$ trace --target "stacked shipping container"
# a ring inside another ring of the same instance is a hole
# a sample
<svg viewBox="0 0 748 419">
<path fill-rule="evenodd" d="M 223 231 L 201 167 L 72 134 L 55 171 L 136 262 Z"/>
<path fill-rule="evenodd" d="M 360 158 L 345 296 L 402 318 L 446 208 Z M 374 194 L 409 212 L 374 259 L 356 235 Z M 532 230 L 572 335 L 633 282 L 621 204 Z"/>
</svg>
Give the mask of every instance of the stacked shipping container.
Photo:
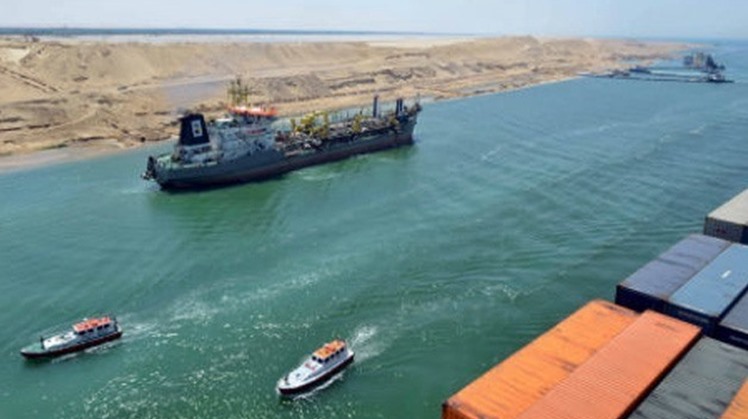
<svg viewBox="0 0 748 419">
<path fill-rule="evenodd" d="M 544 396 L 538 402 L 521 414 L 519 418 L 534 419 L 573 418 L 620 418 L 631 412 L 697 339 L 700 334 L 697 327 L 648 310 L 634 322 Z"/>
<path fill-rule="evenodd" d="M 725 412 L 725 408 L 735 396 L 748 373 L 748 352 L 730 345 L 708 338 L 702 338 L 633 413 L 630 417 L 638 419 L 657 418 L 701 419 L 708 418 L 718 418 Z"/>
<path fill-rule="evenodd" d="M 712 261 L 730 245 L 728 241 L 697 234 L 688 237 L 675 245 L 654 260 L 648 263 L 618 285 L 616 291 L 615 303 L 639 311 L 650 309 L 663 312 L 665 301 L 685 283 Z"/>
<path fill-rule="evenodd" d="M 746 381 L 736 395 L 721 417 L 721 419 L 743 419 L 748 418 L 748 381 Z"/>
<path fill-rule="evenodd" d="M 530 419 L 577 418 L 599 419 L 628 417 L 640 419 L 651 418 L 705 419 L 714 418 L 748 418 L 748 351 L 707 337 L 699 339 L 700 330 L 697 326 L 651 311 L 639 315 L 622 307 L 602 301 L 593 301 L 462 389 L 442 405 L 443 419 L 516 418 Z"/>
<path fill-rule="evenodd" d="M 701 326 L 706 334 L 712 335 L 718 323 L 745 292 L 748 287 L 748 247 L 738 244 L 733 244 L 725 250 L 710 263 L 689 280 L 666 301 L 664 313 L 692 323 Z"/>
<path fill-rule="evenodd" d="M 634 322 L 637 317 L 634 312 L 605 302 L 595 301 L 588 304 L 500 364 L 487 372 L 448 400 L 443 407 L 443 417 L 448 419 L 471 418 L 489 416 L 505 418 L 516 417 L 568 376 L 572 371 L 585 362 L 611 340 Z"/>
<path fill-rule="evenodd" d="M 748 244 L 748 189 L 747 189 L 732 199 L 709 214 L 706 218 L 704 225 L 704 234 L 724 239 L 732 242 Z"/>
<path fill-rule="evenodd" d="M 690 235 L 616 286 L 616 302 L 635 311 L 602 301 L 591 302 L 448 399 L 442 406 L 442 418 L 618 418 L 628 416 L 635 418 L 716 418 L 731 419 L 748 418 L 748 350 L 748 332 L 748 247 L 737 243 L 748 243 L 748 189 L 706 217 L 703 235 Z M 698 340 L 701 332 L 714 336 L 728 344 L 706 337 Z"/>
<path fill-rule="evenodd" d="M 700 333 L 698 327 L 652 312 L 637 316 L 634 312 L 604 301 L 593 301 L 466 387 L 443 404 L 443 418 L 480 418 L 485 417 L 520 418 L 586 417 L 603 418 L 617 418 L 631 411 L 644 396 L 695 341 Z"/>
<path fill-rule="evenodd" d="M 700 326 L 707 335 L 720 338 L 721 334 L 732 334 L 735 341 L 744 340 L 748 345 L 748 338 L 739 334 L 748 330 L 748 296 L 742 306 L 741 299 L 748 289 L 748 247 L 740 244 L 731 244 L 723 240 L 701 235 L 692 235 L 672 247 L 619 284 L 616 289 L 616 303 L 635 310 L 652 309 Z M 728 316 L 732 320 L 724 327 L 719 323 Z M 745 313 L 730 316 L 732 307 L 741 308 L 737 313 Z"/>
<path fill-rule="evenodd" d="M 716 338 L 724 342 L 746 349 L 748 349 L 748 295 L 744 295 L 729 312 L 722 322 L 717 326 L 715 334 Z"/>
</svg>

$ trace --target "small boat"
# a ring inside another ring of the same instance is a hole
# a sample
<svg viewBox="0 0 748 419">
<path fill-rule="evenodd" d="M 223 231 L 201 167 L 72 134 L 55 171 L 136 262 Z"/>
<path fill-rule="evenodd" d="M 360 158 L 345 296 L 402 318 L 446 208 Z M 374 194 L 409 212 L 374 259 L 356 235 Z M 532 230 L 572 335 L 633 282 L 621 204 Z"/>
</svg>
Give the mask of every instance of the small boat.
<svg viewBox="0 0 748 419">
<path fill-rule="evenodd" d="M 325 382 L 354 361 L 354 352 L 349 349 L 345 341 L 341 340 L 335 340 L 326 344 L 318 349 L 299 366 L 279 380 L 277 384 L 277 389 L 280 394 L 285 395 L 292 395 L 304 392 L 311 389 L 316 386 Z"/>
<path fill-rule="evenodd" d="M 122 337 L 122 331 L 114 317 L 105 316 L 96 318 L 86 319 L 73 325 L 71 330 L 63 332 L 47 337 L 42 336 L 39 341 L 22 349 L 20 354 L 29 359 L 49 358 L 80 351 L 90 347 L 96 346 Z"/>
<path fill-rule="evenodd" d="M 652 74 L 652 72 L 649 68 L 639 65 L 629 68 L 629 72 L 633 73 L 646 74 Z"/>
<path fill-rule="evenodd" d="M 712 72 L 707 75 L 705 81 L 709 83 L 732 83 L 735 81 L 727 79 L 726 79 L 724 75 L 722 73 L 718 72 Z"/>
</svg>

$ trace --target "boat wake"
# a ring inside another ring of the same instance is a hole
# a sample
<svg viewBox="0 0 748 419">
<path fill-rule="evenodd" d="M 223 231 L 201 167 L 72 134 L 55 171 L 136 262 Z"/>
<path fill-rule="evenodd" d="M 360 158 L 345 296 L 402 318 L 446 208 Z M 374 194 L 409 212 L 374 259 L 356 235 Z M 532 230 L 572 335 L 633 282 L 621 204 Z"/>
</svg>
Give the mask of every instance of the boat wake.
<svg viewBox="0 0 748 419">
<path fill-rule="evenodd" d="M 119 189 L 117 192 L 122 195 L 141 195 L 151 193 L 153 189 L 158 190 L 157 185 L 139 185 L 135 187 L 130 187 Z"/>
<path fill-rule="evenodd" d="M 528 295 L 532 294 L 535 290 L 531 290 L 523 291 L 515 288 L 508 284 L 504 283 L 500 283 L 498 284 L 494 284 L 486 287 L 481 290 L 483 294 L 489 297 L 496 297 L 497 295 L 501 295 L 507 297 L 509 301 L 513 302 L 521 295 Z"/>
<path fill-rule="evenodd" d="M 50 360 L 49 361 L 50 364 L 55 364 L 65 362 L 76 358 L 80 356 L 86 352 L 87 351 L 79 351 L 81 352 L 76 352 L 59 356 Z"/>
<path fill-rule="evenodd" d="M 319 168 L 310 168 L 312 169 L 303 170 L 299 172 L 299 176 L 303 181 L 314 182 L 322 182 L 330 180 L 339 177 L 339 173 L 332 172 L 328 170 L 323 170 Z"/>
<path fill-rule="evenodd" d="M 92 354 L 100 355 L 107 354 L 111 350 L 123 344 L 122 339 L 117 339 L 117 340 L 109 342 L 93 347 L 87 349 L 83 352 L 94 355 Z"/>
<path fill-rule="evenodd" d="M 485 162 L 488 161 L 492 161 L 493 156 L 494 156 L 500 153 L 502 149 L 502 146 L 498 146 L 480 156 L 480 160 Z"/>
<path fill-rule="evenodd" d="M 254 289 L 250 291 L 237 293 L 228 293 L 222 296 L 220 300 L 224 310 L 229 309 L 236 309 L 241 307 L 245 307 L 249 304 L 264 301 L 271 301 L 275 299 L 313 286 L 321 280 L 331 275 L 331 273 L 325 270 L 323 271 L 315 271 L 302 274 L 289 279 L 284 279 L 280 281 L 262 288 Z"/>
<path fill-rule="evenodd" d="M 702 124 L 696 128 L 689 131 L 689 134 L 693 135 L 698 136 L 702 135 L 705 128 L 706 128 L 706 124 Z"/>
<path fill-rule="evenodd" d="M 378 328 L 375 326 L 361 326 L 354 332 L 353 336 L 347 339 L 351 348 L 355 353 L 356 363 L 360 363 L 379 355 L 387 348 L 385 342 L 380 339 L 375 339 L 378 334 Z"/>
<path fill-rule="evenodd" d="M 178 301 L 173 305 L 169 316 L 170 324 L 192 323 L 196 324 L 205 325 L 209 323 L 221 310 L 208 302 L 201 300 L 199 294 L 194 293 L 185 298 Z"/>
<path fill-rule="evenodd" d="M 98 345 L 94 347 L 91 347 L 81 351 L 63 355 L 49 360 L 49 364 L 55 364 L 69 361 L 75 359 L 82 356 L 91 355 L 104 355 L 108 353 L 113 349 L 118 347 L 118 346 L 122 345 L 122 341 L 118 338 L 117 340 Z"/>
<path fill-rule="evenodd" d="M 129 341 L 136 341 L 141 339 L 150 337 L 157 334 L 157 322 L 143 322 L 129 321 L 127 316 L 120 316 L 119 319 L 128 326 L 124 331 L 122 340 Z"/>
</svg>

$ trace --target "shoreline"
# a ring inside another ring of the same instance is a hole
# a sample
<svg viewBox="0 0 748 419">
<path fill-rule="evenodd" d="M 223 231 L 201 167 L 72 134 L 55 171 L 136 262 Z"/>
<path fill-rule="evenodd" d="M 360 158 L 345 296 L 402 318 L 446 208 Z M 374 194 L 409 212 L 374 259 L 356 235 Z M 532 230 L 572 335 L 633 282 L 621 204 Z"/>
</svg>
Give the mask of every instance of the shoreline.
<svg viewBox="0 0 748 419">
<path fill-rule="evenodd" d="M 225 89 L 228 80 L 240 75 L 245 81 L 254 104 L 275 104 L 285 118 L 321 109 L 343 109 L 367 106 L 376 93 L 384 103 L 399 97 L 412 98 L 419 96 L 439 101 L 500 93 L 575 79 L 578 72 L 607 70 L 668 57 L 693 45 L 616 40 L 523 37 L 490 38 L 438 37 L 433 39 L 413 38 L 389 40 L 276 43 L 130 43 L 77 41 L 64 42 L 0 38 L 0 135 L 0 174 L 14 171 L 114 153 L 175 138 L 178 110 L 191 109 L 212 117 L 221 115 L 226 108 Z"/>
<path fill-rule="evenodd" d="M 94 146 L 86 146 L 74 145 L 10 155 L 0 156 L 0 176 L 8 174 L 43 168 L 68 163 L 79 161 L 99 158 L 119 154 L 137 149 L 137 147 L 124 148 L 118 145 L 113 139 L 109 145 L 102 144 L 98 144 Z M 162 140 L 165 142 L 170 140 Z"/>
</svg>

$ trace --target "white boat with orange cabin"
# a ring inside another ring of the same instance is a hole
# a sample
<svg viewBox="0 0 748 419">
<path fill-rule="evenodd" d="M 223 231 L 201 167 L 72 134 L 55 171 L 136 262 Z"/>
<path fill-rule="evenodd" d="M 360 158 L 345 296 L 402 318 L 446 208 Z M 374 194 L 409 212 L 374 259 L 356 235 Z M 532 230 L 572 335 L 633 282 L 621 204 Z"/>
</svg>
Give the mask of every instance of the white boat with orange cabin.
<svg viewBox="0 0 748 419">
<path fill-rule="evenodd" d="M 26 347 L 21 350 L 21 354 L 25 357 L 30 359 L 49 358 L 80 351 L 95 346 L 120 338 L 123 334 L 115 317 L 103 316 L 101 317 L 86 319 L 73 325 L 72 329 L 46 337 L 41 336 L 39 341 Z"/>
<path fill-rule="evenodd" d="M 325 382 L 344 369 L 354 361 L 354 353 L 348 346 L 344 340 L 337 339 L 326 344 L 317 350 L 295 369 L 279 380 L 277 384 L 277 391 L 282 395 L 292 395 L 305 392 Z"/>
</svg>

